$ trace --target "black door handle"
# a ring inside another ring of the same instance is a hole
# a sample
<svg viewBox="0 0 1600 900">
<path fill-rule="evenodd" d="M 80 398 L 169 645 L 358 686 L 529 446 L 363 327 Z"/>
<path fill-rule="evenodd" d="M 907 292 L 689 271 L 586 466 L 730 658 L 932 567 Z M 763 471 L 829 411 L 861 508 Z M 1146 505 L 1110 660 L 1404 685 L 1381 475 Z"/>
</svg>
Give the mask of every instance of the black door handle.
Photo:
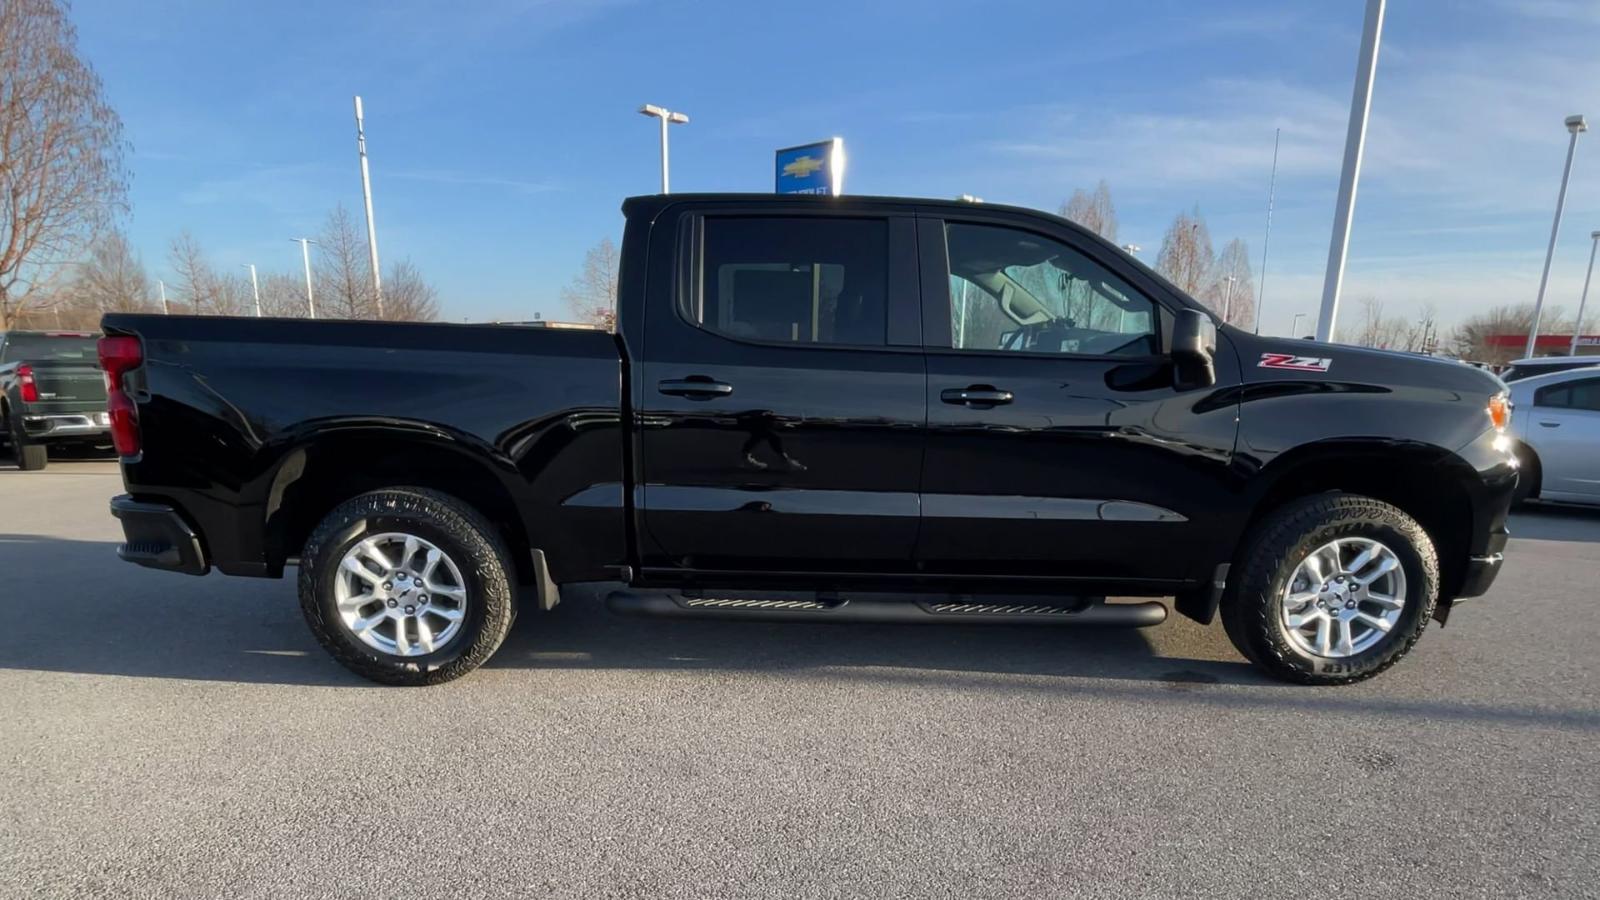
<svg viewBox="0 0 1600 900">
<path fill-rule="evenodd" d="M 1553 428 L 1560 427 L 1561 422 L 1549 421 L 1540 421 L 1540 426 L 1548 428 Z"/>
<path fill-rule="evenodd" d="M 941 401 L 951 404 L 963 404 L 971 406 L 991 406 L 1011 403 L 1014 399 L 1014 394 L 1010 391 L 996 389 L 988 385 L 975 385 L 962 389 L 947 389 L 941 392 Z"/>
<path fill-rule="evenodd" d="M 673 379 L 663 380 L 658 383 L 658 390 L 661 394 L 686 397 L 691 399 L 704 400 L 727 396 L 733 394 L 733 387 L 726 383 L 718 382 L 702 377 L 692 377 L 687 379 Z"/>
</svg>

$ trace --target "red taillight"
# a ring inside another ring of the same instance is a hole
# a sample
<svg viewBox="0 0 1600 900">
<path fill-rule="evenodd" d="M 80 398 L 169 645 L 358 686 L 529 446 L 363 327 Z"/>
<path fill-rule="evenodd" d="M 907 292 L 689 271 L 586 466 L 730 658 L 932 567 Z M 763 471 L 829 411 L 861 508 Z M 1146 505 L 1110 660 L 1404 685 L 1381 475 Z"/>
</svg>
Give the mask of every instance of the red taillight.
<svg viewBox="0 0 1600 900">
<path fill-rule="evenodd" d="M 17 367 L 16 374 L 18 379 L 21 402 L 31 403 L 39 401 L 39 394 L 33 368 L 29 365 L 24 364 Z"/>
<path fill-rule="evenodd" d="M 136 406 L 125 391 L 123 376 L 143 363 L 141 344 L 137 338 L 122 336 L 102 337 L 98 343 L 98 354 L 107 381 L 107 404 L 114 446 L 119 455 L 130 456 L 138 454 L 141 448 Z"/>
</svg>

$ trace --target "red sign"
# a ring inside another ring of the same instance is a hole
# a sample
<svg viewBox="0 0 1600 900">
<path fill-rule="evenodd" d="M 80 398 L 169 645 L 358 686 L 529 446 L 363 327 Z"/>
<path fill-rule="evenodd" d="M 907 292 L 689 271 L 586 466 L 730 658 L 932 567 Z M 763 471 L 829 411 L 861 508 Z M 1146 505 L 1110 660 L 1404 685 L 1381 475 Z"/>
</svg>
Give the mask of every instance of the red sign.
<svg viewBox="0 0 1600 900">
<path fill-rule="evenodd" d="M 1498 334 L 1485 336 L 1484 341 L 1487 346 L 1498 347 L 1520 347 L 1526 345 L 1527 334 Z M 1542 334 L 1537 337 L 1535 346 L 1539 349 L 1560 349 L 1570 347 L 1572 339 L 1572 335 L 1550 334 Z M 1600 335 L 1579 335 L 1577 343 L 1579 347 L 1600 346 Z"/>
</svg>

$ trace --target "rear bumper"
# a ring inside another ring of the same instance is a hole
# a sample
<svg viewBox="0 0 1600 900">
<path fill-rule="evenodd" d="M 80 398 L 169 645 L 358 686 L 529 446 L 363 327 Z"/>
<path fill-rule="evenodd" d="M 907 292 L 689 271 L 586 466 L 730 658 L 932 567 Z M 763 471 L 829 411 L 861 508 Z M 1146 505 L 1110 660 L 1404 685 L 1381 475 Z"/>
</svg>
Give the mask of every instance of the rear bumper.
<svg viewBox="0 0 1600 900">
<path fill-rule="evenodd" d="M 37 415 L 23 414 L 22 423 L 26 438 L 33 441 L 49 441 L 57 439 L 90 439 L 101 437 L 110 442 L 110 427 L 105 412 L 93 412 Z"/>
<path fill-rule="evenodd" d="M 111 514 L 121 521 L 126 541 L 117 548 L 119 559 L 147 567 L 195 575 L 205 575 L 210 568 L 198 536 L 174 507 L 165 504 L 137 501 L 127 495 L 118 495 L 110 501 Z"/>
</svg>

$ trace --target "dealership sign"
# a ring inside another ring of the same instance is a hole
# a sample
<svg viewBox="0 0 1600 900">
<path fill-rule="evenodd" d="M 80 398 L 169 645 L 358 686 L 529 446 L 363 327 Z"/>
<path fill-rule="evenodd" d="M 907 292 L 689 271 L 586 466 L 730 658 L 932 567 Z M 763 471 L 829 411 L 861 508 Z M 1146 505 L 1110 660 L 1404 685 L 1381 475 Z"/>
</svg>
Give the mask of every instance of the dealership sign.
<svg viewBox="0 0 1600 900">
<path fill-rule="evenodd" d="M 842 193 L 843 172 L 845 163 L 842 138 L 835 137 L 822 142 L 778 150 L 775 157 L 775 192 L 781 194 L 804 194 L 837 195 Z"/>
</svg>

